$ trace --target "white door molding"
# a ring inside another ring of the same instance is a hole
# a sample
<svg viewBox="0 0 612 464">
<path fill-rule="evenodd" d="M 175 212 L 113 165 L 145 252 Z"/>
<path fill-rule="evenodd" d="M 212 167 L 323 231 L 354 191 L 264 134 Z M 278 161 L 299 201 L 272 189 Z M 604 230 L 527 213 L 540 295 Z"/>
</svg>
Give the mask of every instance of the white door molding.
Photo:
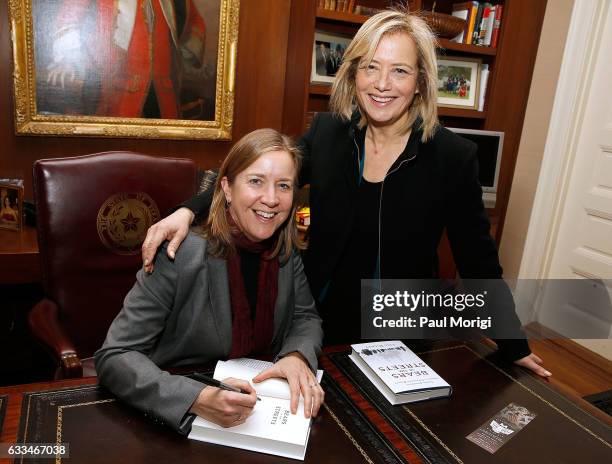
<svg viewBox="0 0 612 464">
<path fill-rule="evenodd" d="M 575 2 L 573 9 L 565 48 L 542 162 L 519 274 L 520 279 L 539 279 L 547 277 L 558 232 L 561 216 L 574 163 L 576 148 L 583 121 L 597 55 L 601 45 L 601 38 L 611 0 L 581 0 Z M 520 288 L 516 288 L 518 297 L 521 293 Z"/>
</svg>

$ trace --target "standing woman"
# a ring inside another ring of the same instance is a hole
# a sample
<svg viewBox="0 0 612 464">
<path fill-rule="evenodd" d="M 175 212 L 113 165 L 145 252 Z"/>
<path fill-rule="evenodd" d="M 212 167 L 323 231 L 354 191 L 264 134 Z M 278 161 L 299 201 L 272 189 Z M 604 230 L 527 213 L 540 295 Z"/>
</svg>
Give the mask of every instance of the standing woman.
<svg viewBox="0 0 612 464">
<path fill-rule="evenodd" d="M 434 35 L 422 19 L 396 9 L 376 14 L 363 24 L 348 47 L 332 88 L 330 104 L 332 113 L 317 113 L 308 132 L 300 140 L 305 159 L 300 178 L 302 184 L 310 183 L 311 220 L 308 249 L 304 255 L 305 270 L 323 320 L 326 343 L 355 340 L 360 337 L 360 280 L 376 278 L 426 279 L 438 277 L 437 248 L 445 227 L 459 273 L 463 279 L 501 279 L 502 273 L 495 244 L 490 234 L 490 224 L 483 204 L 475 145 L 439 125 L 437 114 L 437 68 Z M 151 228 L 143 246 L 145 269 L 151 271 L 154 251 L 164 238 L 172 239 L 167 252 L 173 254 L 195 214 L 206 212 L 206 195 L 187 201 L 186 206 Z M 539 365 L 542 361 L 530 351 L 525 337 L 515 340 L 497 340 L 504 357 L 543 376 L 551 374 Z M 515 314 L 506 314 L 505 321 L 520 334 L 520 324 Z"/>
</svg>

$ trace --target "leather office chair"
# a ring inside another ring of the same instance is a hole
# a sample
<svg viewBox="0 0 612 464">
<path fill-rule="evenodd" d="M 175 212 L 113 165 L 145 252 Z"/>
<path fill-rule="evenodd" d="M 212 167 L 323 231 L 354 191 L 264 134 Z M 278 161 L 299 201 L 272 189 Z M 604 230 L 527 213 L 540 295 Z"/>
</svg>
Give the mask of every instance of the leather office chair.
<svg viewBox="0 0 612 464">
<path fill-rule="evenodd" d="M 33 170 L 38 223 L 38 232 L 45 298 L 34 307 L 29 315 L 29 323 L 32 333 L 49 348 L 59 365 L 55 378 L 70 378 L 95 375 L 92 355 L 101 346 L 111 322 L 122 307 L 123 298 L 135 282 L 135 274 L 142 265 L 140 251 L 148 227 L 174 206 L 193 195 L 196 189 L 197 169 L 193 160 L 155 157 L 129 152 L 107 152 L 76 157 L 40 160 L 35 163 Z"/>
</svg>

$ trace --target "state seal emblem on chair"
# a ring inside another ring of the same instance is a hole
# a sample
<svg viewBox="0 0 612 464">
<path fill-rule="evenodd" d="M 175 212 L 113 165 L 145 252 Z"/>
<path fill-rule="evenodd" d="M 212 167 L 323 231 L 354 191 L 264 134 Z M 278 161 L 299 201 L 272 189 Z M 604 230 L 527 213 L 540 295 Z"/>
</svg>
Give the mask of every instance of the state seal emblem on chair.
<svg viewBox="0 0 612 464">
<path fill-rule="evenodd" d="M 102 242 L 111 252 L 121 255 L 132 255 L 140 253 L 140 249 L 149 227 L 160 219 L 159 210 L 154 200 L 148 195 L 142 192 L 134 193 L 120 193 L 112 195 L 103 203 L 98 212 L 96 225 L 99 236 Z"/>
</svg>

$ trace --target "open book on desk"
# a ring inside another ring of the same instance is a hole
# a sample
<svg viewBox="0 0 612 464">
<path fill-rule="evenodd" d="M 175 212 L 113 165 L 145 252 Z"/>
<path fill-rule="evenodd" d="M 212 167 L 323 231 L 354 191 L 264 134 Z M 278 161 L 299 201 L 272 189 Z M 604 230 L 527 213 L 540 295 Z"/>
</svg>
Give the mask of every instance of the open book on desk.
<svg viewBox="0 0 612 464">
<path fill-rule="evenodd" d="M 230 377 L 249 381 L 262 401 L 257 401 L 252 413 L 243 424 L 227 428 L 222 427 L 201 417 L 196 417 L 188 438 L 238 448 L 302 460 L 304 459 L 310 431 L 311 420 L 304 417 L 304 402 L 301 396 L 296 415 L 292 415 L 290 409 L 290 391 L 288 383 L 283 379 L 269 379 L 257 384 L 251 382 L 252 378 L 273 364 L 269 362 L 245 358 L 217 362 L 213 378 L 220 380 Z M 321 380 L 323 371 L 319 370 L 317 374 L 317 382 Z"/>
</svg>

